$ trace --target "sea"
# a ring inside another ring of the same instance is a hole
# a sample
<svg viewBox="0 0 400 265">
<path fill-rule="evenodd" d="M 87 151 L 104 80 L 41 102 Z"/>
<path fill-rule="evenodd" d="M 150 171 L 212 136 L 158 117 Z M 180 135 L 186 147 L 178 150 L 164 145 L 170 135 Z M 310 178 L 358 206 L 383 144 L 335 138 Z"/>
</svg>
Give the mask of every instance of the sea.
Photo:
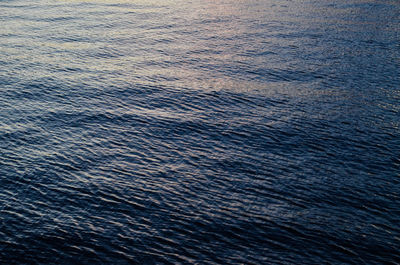
<svg viewBox="0 0 400 265">
<path fill-rule="evenodd" d="M 396 0 L 23 0 L 0 0 L 0 264 L 358 264 L 400 264 L 400 2 Z"/>
</svg>

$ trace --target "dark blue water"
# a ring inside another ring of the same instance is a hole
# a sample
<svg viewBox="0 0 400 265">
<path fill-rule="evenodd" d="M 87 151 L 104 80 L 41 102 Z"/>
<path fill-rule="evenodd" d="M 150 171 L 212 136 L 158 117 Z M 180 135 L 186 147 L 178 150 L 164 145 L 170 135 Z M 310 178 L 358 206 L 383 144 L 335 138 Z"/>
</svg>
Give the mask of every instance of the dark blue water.
<svg viewBox="0 0 400 265">
<path fill-rule="evenodd" d="M 396 0 L 309 0 L 280 1 L 274 0 L 222 1 L 144 0 L 82 1 L 8 0 L 0 3 L 0 264 L 353 264 L 400 264 L 400 2 Z"/>
</svg>

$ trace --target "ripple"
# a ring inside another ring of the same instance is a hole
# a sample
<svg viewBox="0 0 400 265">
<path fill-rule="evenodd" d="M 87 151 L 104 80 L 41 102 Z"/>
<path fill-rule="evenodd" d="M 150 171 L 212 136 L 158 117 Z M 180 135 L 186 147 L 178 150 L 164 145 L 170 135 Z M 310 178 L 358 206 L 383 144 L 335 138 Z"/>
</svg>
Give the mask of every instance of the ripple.
<svg viewBox="0 0 400 265">
<path fill-rule="evenodd" d="M 399 84 L 398 13 L 400 7 L 396 1 L 386 0 L 379 4 L 361 1 L 331 3 L 295 1 L 278 4 L 267 1 L 204 1 L 200 3 L 177 1 L 68 1 L 39 1 L 35 4 L 14 0 L 0 2 L 0 49 L 3 56 L 0 61 L 0 264 L 170 264 L 181 263 L 234 264 L 287 264 L 302 263 L 395 264 L 400 258 L 399 195 L 400 145 L 398 105 Z"/>
</svg>

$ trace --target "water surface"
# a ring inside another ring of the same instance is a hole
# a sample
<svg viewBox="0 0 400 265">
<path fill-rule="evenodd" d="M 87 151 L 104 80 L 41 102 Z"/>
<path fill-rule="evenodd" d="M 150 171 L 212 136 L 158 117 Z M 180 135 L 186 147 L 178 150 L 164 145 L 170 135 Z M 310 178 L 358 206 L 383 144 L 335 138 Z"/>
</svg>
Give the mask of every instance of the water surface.
<svg viewBox="0 0 400 265">
<path fill-rule="evenodd" d="M 400 258 L 400 4 L 397 0 L 277 1 L 273 0 L 217 1 L 149 0 L 82 1 L 8 0 L 0 2 L 0 262 L 8 264 L 172 264 L 182 263 L 223 264 L 397 264 Z"/>
</svg>

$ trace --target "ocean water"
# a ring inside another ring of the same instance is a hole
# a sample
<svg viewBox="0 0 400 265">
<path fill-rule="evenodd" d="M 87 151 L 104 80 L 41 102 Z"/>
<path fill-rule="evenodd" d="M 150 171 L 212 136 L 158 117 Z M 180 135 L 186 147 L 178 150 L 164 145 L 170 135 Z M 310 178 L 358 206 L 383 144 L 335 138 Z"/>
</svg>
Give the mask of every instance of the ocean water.
<svg viewBox="0 0 400 265">
<path fill-rule="evenodd" d="M 0 3 L 0 264 L 400 264 L 400 2 L 396 0 L 202 0 L 194 1 L 172 0 L 92 0 L 83 1 L 7 0 Z"/>
</svg>

